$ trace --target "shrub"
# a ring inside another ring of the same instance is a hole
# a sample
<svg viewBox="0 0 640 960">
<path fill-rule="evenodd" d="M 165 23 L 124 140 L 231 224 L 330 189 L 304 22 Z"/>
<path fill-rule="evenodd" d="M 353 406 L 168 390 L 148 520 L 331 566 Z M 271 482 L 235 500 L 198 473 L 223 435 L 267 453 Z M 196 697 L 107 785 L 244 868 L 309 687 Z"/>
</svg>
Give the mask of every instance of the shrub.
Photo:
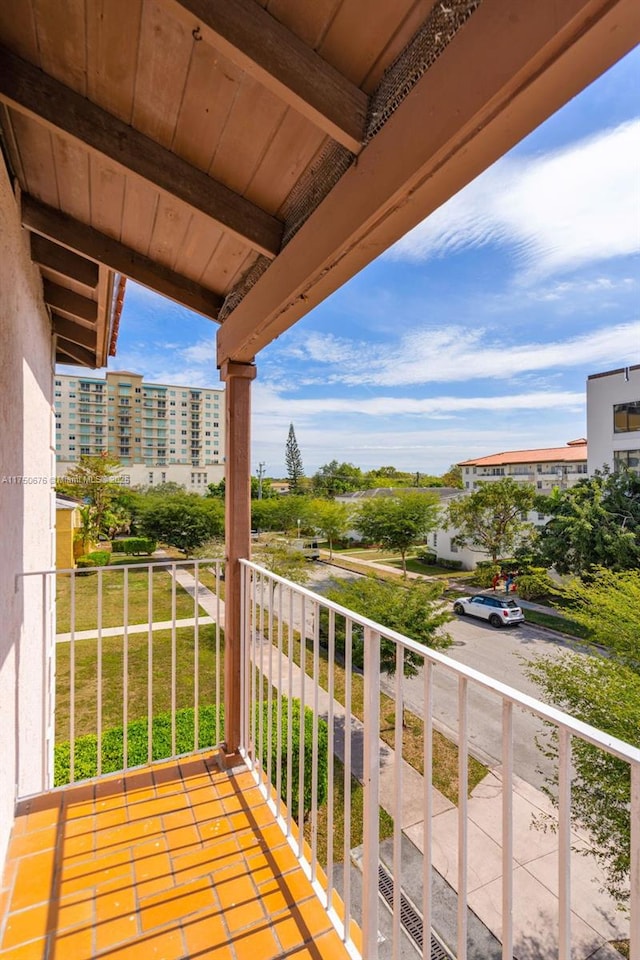
<svg viewBox="0 0 640 960">
<path fill-rule="evenodd" d="M 474 585 L 484 588 L 490 587 L 495 576 L 501 574 L 501 569 L 499 564 L 495 564 L 490 561 L 481 561 L 478 562 L 473 580 Z"/>
<path fill-rule="evenodd" d="M 437 556 L 434 552 L 429 549 L 425 547 L 419 550 L 416 555 L 416 558 L 421 562 L 428 565 L 436 565 L 437 561 Z"/>
<path fill-rule="evenodd" d="M 74 776 L 76 781 L 97 776 L 97 735 L 84 735 L 75 739 Z M 146 717 L 127 724 L 127 743 L 128 763 L 130 767 L 146 764 L 148 759 L 148 726 Z M 123 726 L 105 731 L 102 735 L 102 774 L 123 770 Z M 206 705 L 199 708 L 198 749 L 215 746 L 216 714 L 219 729 L 222 734 L 224 719 L 223 706 Z M 155 715 L 152 724 L 152 760 L 161 760 L 172 756 L 171 729 L 171 711 Z M 300 702 L 294 698 L 291 702 L 292 716 L 292 814 L 297 815 L 298 803 L 300 733 Z M 303 801 L 306 814 L 311 808 L 313 787 L 312 782 L 313 712 L 306 706 L 304 725 L 305 772 Z M 328 728 L 326 722 L 318 719 L 318 779 L 317 788 L 318 806 L 325 802 L 327 795 L 328 765 Z M 176 754 L 186 754 L 194 750 L 194 708 L 176 710 Z M 60 786 L 70 782 L 70 741 L 56 744 L 54 754 L 54 786 Z M 282 749 L 280 766 L 282 779 L 281 794 L 283 801 L 287 801 L 287 732 L 288 700 L 282 698 Z M 278 760 L 276 736 L 277 702 L 275 697 L 272 704 L 272 730 L 271 759 L 272 781 L 275 786 Z M 262 758 L 265 771 L 268 742 L 268 703 L 263 705 L 262 740 Z M 256 705 L 256 737 L 260 728 L 258 709 Z"/>
<path fill-rule="evenodd" d="M 112 546 L 112 551 L 129 555 L 150 555 L 156 550 L 156 541 L 150 538 L 138 537 L 131 537 L 113 541 Z"/>
<path fill-rule="evenodd" d="M 446 569 L 455 570 L 460 570 L 464 567 L 462 561 L 445 558 L 437 557 L 436 560 L 436 564 Z"/>
<path fill-rule="evenodd" d="M 546 569 L 541 567 L 532 567 L 528 572 L 518 575 L 516 580 L 518 596 L 526 600 L 546 599 L 554 596 L 557 590 Z"/>
<path fill-rule="evenodd" d="M 79 569 L 84 570 L 84 575 L 94 572 L 90 568 L 105 566 L 109 564 L 111 555 L 109 551 L 95 551 L 88 554 L 81 556 L 77 559 L 76 564 Z"/>
</svg>

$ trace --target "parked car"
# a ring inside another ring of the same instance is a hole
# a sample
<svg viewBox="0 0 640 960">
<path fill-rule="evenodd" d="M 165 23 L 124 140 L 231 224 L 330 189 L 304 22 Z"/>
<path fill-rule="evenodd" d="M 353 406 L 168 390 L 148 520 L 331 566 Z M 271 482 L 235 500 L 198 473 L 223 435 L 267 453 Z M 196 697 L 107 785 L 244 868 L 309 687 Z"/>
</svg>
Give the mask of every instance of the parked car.
<svg viewBox="0 0 640 960">
<path fill-rule="evenodd" d="M 469 615 L 488 620 L 491 625 L 497 628 L 504 626 L 517 625 L 525 620 L 522 610 L 513 600 L 484 595 L 477 595 L 455 599 L 453 606 L 454 612 L 460 615 Z"/>
</svg>

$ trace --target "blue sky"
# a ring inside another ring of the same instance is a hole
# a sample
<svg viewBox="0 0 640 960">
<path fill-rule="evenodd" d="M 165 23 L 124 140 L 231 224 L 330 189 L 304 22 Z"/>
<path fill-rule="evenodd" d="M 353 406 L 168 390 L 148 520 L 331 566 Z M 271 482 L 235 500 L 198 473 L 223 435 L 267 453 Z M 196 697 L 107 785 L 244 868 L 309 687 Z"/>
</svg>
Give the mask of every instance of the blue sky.
<svg viewBox="0 0 640 960">
<path fill-rule="evenodd" d="M 259 355 L 254 390 L 252 464 L 265 461 L 267 476 L 284 476 L 284 452 L 289 423 L 293 421 L 307 475 L 334 458 L 368 469 L 389 464 L 404 470 L 439 473 L 456 461 L 509 449 L 560 445 L 585 434 L 585 380 L 588 374 L 640 362 L 640 47 L 597 81 L 485 173 Z M 130 283 L 122 317 L 117 357 L 109 367 L 139 371 L 151 381 L 217 386 L 215 325 Z"/>
</svg>

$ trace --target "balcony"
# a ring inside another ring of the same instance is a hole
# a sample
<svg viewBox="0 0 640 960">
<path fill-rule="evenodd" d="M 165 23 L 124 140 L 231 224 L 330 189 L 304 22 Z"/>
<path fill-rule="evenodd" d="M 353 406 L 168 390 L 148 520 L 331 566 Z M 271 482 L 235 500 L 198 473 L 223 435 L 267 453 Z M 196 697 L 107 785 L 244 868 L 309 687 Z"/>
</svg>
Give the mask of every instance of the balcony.
<svg viewBox="0 0 640 960">
<path fill-rule="evenodd" d="M 133 957 L 365 957 L 369 960 L 408 956 L 535 960 L 616 960 L 612 942 L 631 938 L 631 957 L 637 957 L 640 898 L 640 751 L 252 564 L 242 560 L 240 670 L 225 676 L 225 603 L 221 591 L 221 564 L 214 560 L 103 567 L 89 577 L 74 571 L 46 571 L 18 578 L 18 588 L 35 579 L 43 596 L 57 597 L 55 713 L 40 717 L 44 729 L 55 729 L 55 755 L 43 757 L 49 792 L 19 799 L 2 896 L 6 915 L 0 958 Z M 599 892 L 587 833 L 572 819 L 571 744 L 580 740 L 622 760 L 630 771 L 631 880 L 630 918 Z M 475 710 L 494 711 L 501 746 L 500 761 L 454 803 L 433 787 L 436 679 L 446 676 L 457 708 L 457 781 L 469 786 Z M 514 774 L 513 732 L 523 710 L 558 731 L 557 794 L 553 803 Z M 420 683 L 425 703 L 421 757 L 408 759 L 402 724 L 406 683 Z M 237 687 L 240 729 L 239 766 L 224 769 L 222 705 L 235 695 L 227 686 Z M 397 664 L 391 701 L 381 701 L 380 639 L 392 645 Z M 423 661 L 417 680 L 404 680 L 402 666 L 407 651 Z M 549 833 L 534 827 L 532 817 L 547 817 Z M 298 731 L 304 730 L 304 750 L 296 750 Z"/>
</svg>

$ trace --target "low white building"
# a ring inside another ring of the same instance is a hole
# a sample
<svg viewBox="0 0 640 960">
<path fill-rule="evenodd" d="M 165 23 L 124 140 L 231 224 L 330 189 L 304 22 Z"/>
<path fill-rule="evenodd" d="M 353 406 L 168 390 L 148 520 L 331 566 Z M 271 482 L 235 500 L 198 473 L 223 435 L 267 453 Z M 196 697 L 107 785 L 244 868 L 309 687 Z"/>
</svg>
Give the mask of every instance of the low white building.
<svg viewBox="0 0 640 960">
<path fill-rule="evenodd" d="M 640 364 L 589 376 L 587 380 L 587 425 L 589 441 L 589 476 L 606 466 L 613 471 L 623 466 L 640 473 Z"/>
<path fill-rule="evenodd" d="M 516 482 L 531 484 L 539 494 L 549 494 L 555 486 L 565 490 L 587 476 L 587 442 L 583 437 L 569 442 L 564 447 L 506 451 L 461 462 L 464 491 L 459 492 L 460 497 L 469 494 L 478 488 L 478 483 L 494 482 L 510 476 Z M 427 543 L 439 559 L 449 562 L 461 562 L 462 569 L 473 570 L 479 561 L 489 559 L 488 555 L 482 550 L 456 546 L 454 542 L 457 531 L 453 528 L 446 529 L 444 527 L 430 534 Z M 528 520 L 535 524 L 545 521 L 544 515 L 533 511 L 528 514 Z"/>
</svg>

